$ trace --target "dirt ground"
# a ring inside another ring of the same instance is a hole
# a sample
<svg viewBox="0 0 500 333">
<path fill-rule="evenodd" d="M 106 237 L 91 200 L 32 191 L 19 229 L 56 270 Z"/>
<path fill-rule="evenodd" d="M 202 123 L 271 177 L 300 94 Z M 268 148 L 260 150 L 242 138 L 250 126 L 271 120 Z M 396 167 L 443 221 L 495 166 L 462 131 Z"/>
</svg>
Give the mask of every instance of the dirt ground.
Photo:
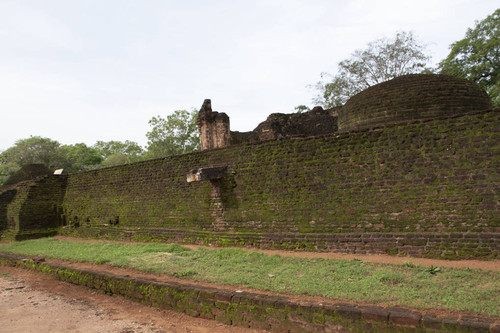
<svg viewBox="0 0 500 333">
<path fill-rule="evenodd" d="M 86 288 L 59 281 L 37 273 L 17 268 L 7 267 L 0 267 L 0 333 L 10 333 L 49 332 L 53 333 L 72 332 L 82 332 L 157 333 L 227 333 L 231 332 L 242 333 L 256 333 L 261 331 L 241 328 L 224 325 L 215 321 L 192 317 L 172 311 L 161 310 L 130 301 L 118 296 L 109 296 L 92 291 Z"/>
<path fill-rule="evenodd" d="M 309 258 L 342 259 L 348 260 L 359 259 L 366 262 L 377 263 L 399 264 L 403 264 L 406 262 L 410 262 L 416 265 L 428 267 L 434 266 L 441 267 L 490 270 L 500 271 L 500 261 L 462 260 L 444 260 L 424 258 L 403 257 L 399 257 L 387 255 L 373 254 L 346 254 L 326 252 L 287 251 L 279 250 L 267 250 L 247 248 L 244 250 L 261 252 L 270 255 L 277 255 L 286 257 Z M 195 245 L 182 245 L 193 249 L 199 247 Z"/>
</svg>

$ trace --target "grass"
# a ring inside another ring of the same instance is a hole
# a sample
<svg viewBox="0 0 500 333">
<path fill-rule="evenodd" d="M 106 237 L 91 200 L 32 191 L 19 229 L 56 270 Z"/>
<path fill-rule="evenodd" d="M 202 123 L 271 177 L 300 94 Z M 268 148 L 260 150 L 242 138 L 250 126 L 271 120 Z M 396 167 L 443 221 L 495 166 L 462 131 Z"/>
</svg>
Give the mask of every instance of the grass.
<svg viewBox="0 0 500 333">
<path fill-rule="evenodd" d="M 357 259 L 352 260 L 314 259 L 283 257 L 236 249 L 222 249 L 214 250 L 203 248 L 191 250 L 176 244 L 126 244 L 106 241 L 86 242 L 66 241 L 47 238 L 0 245 L 0 251 L 82 262 L 105 263 L 116 266 L 134 268 L 149 272 L 162 273 L 190 280 L 246 287 L 279 293 L 318 296 L 349 301 L 375 303 L 393 306 L 403 306 L 421 309 L 437 308 L 446 310 L 467 312 L 498 317 L 500 313 L 500 273 L 492 271 L 417 266 L 410 262 L 400 265 L 367 263 Z"/>
</svg>

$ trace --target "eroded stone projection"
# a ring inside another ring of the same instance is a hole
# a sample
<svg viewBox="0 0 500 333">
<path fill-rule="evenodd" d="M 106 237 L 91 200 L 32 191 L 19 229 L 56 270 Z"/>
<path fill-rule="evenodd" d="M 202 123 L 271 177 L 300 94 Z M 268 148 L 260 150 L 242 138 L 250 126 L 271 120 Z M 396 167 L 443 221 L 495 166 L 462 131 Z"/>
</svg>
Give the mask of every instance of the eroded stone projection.
<svg viewBox="0 0 500 333">
<path fill-rule="evenodd" d="M 212 111 L 211 102 L 210 98 L 205 100 L 198 114 L 197 123 L 200 133 L 200 148 L 202 151 L 216 148 L 222 148 L 230 145 L 230 126 L 229 117 L 224 113 L 216 112 Z"/>
<path fill-rule="evenodd" d="M 198 181 L 213 180 L 218 180 L 224 177 L 227 170 L 227 166 L 220 166 L 218 167 L 208 167 L 204 168 L 192 169 L 187 175 L 187 182 L 189 183 Z"/>
</svg>

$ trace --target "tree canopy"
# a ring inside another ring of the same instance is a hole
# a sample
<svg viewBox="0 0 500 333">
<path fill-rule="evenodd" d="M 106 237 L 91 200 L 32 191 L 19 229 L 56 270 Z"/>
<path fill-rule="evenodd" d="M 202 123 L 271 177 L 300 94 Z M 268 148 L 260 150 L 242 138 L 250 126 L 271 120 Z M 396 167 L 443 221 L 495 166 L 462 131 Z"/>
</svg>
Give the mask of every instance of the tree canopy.
<svg viewBox="0 0 500 333">
<path fill-rule="evenodd" d="M 420 43 L 412 32 L 403 32 L 397 32 L 393 39 L 381 38 L 369 43 L 364 50 L 356 50 L 349 58 L 342 61 L 338 64 L 338 69 L 337 74 L 333 75 L 325 72 L 321 74 L 321 80 L 314 87 L 318 90 L 318 94 L 313 102 L 326 108 L 342 105 L 353 95 L 371 86 L 405 74 L 419 73 L 425 70 L 426 62 L 431 58 L 425 54 L 425 46 Z"/>
<path fill-rule="evenodd" d="M 39 136 L 33 136 L 29 138 L 16 141 L 15 145 L 0 153 L 0 186 L 7 181 L 10 176 L 19 170 L 23 166 L 36 163 L 42 163 L 50 169 L 53 170 L 62 167 L 63 162 L 63 158 L 59 150 L 60 146 L 59 142 L 47 138 L 43 138 Z"/>
<path fill-rule="evenodd" d="M 137 143 L 132 141 L 126 140 L 125 142 L 117 141 L 99 141 L 93 146 L 99 153 L 103 160 L 101 165 L 106 167 L 111 166 L 124 164 L 131 163 L 138 161 L 144 158 L 144 149 Z"/>
<path fill-rule="evenodd" d="M 500 106 L 500 9 L 497 9 L 495 12 L 476 24 L 474 28 L 468 29 L 464 38 L 450 45 L 450 53 L 439 65 L 441 73 L 455 76 L 471 80 L 477 83 L 486 90 L 495 106 Z"/>
<path fill-rule="evenodd" d="M 18 140 L 14 145 L 0 154 L 0 165 L 14 164 L 19 167 L 30 164 L 37 163 L 41 163 L 50 168 L 58 168 L 62 163 L 62 157 L 59 151 L 60 143 L 54 140 L 37 136 L 31 136 L 30 138 Z"/>
<path fill-rule="evenodd" d="M 65 145 L 61 146 L 59 150 L 60 158 L 60 168 L 64 168 L 66 172 L 71 173 L 83 171 L 97 168 L 103 160 L 96 148 L 89 147 L 84 143 L 78 143 L 73 145 Z"/>
<path fill-rule="evenodd" d="M 84 142 L 71 145 L 61 145 L 58 141 L 38 136 L 31 136 L 30 138 L 18 140 L 13 146 L 0 153 L 0 187 L 13 174 L 26 165 L 38 163 L 44 164 L 51 171 L 62 168 L 67 173 L 71 173 L 104 167 L 131 163 L 150 158 L 156 158 L 192 152 L 199 150 L 199 135 L 196 123 L 197 111 L 178 110 L 164 118 L 160 116 L 153 117 L 148 123 L 153 127 L 146 135 L 148 139 L 147 152 L 138 143 L 131 141 L 98 141 L 92 146 L 87 146 Z"/>
<path fill-rule="evenodd" d="M 12 147 L 0 153 L 0 185 L 7 180 L 9 176 L 24 166 L 30 164 L 39 163 L 43 164 L 50 170 L 62 168 L 69 173 L 82 171 L 92 169 L 98 167 L 103 160 L 96 148 L 89 147 L 83 143 L 79 143 L 72 145 L 61 145 L 58 141 L 38 136 L 33 136 L 29 138 L 18 140 Z"/>
<path fill-rule="evenodd" d="M 197 110 L 193 110 L 189 112 L 185 110 L 176 110 L 173 114 L 169 115 L 165 118 L 158 116 L 152 118 L 148 123 L 153 127 L 146 135 L 148 139 L 147 158 L 156 158 L 192 152 L 199 150 L 199 135 L 196 123 L 197 114 Z"/>
</svg>

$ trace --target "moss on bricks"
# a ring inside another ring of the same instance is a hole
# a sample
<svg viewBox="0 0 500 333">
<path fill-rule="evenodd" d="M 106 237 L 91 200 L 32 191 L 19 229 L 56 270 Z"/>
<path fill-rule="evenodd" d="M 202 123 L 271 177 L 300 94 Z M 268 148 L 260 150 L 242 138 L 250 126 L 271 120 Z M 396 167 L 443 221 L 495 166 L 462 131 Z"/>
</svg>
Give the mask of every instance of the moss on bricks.
<svg viewBox="0 0 500 333">
<path fill-rule="evenodd" d="M 373 240 L 347 248 L 335 238 L 336 234 L 368 233 L 390 233 L 394 235 L 414 233 L 425 235 L 440 233 L 448 235 L 457 232 L 464 234 L 499 234 L 499 209 L 497 188 L 500 181 L 496 167 L 498 163 L 500 112 L 494 111 L 437 119 L 361 131 L 306 138 L 289 138 L 250 145 L 238 145 L 220 149 L 146 161 L 74 174 L 61 178 L 50 176 L 38 181 L 24 184 L 0 193 L 0 234 L 11 238 L 12 231 L 22 232 L 61 227 L 62 233 L 96 238 L 167 242 L 176 240 L 225 246 L 234 245 L 252 245 L 299 250 L 335 249 L 342 251 L 386 252 L 452 258 L 494 258 L 498 244 L 498 237 L 480 247 L 458 244 L 450 236 L 433 243 L 422 239 L 412 241 L 403 235 L 406 248 L 389 240 Z M 216 189 L 211 182 L 186 183 L 185 176 L 193 168 L 227 165 L 227 173 Z M 320 241 L 320 234 L 330 237 Z M 268 235 L 284 236 L 279 240 Z M 289 239 L 289 234 L 301 237 Z"/>
</svg>

